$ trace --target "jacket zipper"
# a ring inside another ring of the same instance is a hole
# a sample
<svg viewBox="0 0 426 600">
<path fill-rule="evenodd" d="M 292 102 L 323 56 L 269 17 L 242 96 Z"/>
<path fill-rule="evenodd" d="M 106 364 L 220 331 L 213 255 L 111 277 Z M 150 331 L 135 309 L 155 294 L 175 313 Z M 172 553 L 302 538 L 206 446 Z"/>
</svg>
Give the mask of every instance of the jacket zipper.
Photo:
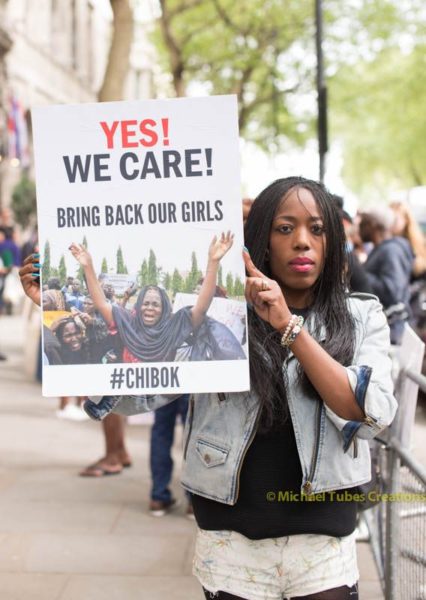
<svg viewBox="0 0 426 600">
<path fill-rule="evenodd" d="M 236 496 L 235 500 L 238 500 L 240 484 L 240 475 L 243 463 L 248 450 L 252 443 L 256 433 L 258 424 L 262 410 L 262 407 L 259 407 L 258 413 L 256 417 L 250 437 L 247 443 L 240 461 L 238 468 L 237 475 L 237 479 Z"/>
<path fill-rule="evenodd" d="M 312 483 L 316 470 L 319 451 L 320 432 L 322 411 L 322 403 L 318 400 L 316 415 L 316 426 L 317 424 L 315 443 L 311 469 L 307 481 L 303 484 L 302 488 L 306 495 L 310 495 L 312 492 Z"/>
<path fill-rule="evenodd" d="M 184 457 L 183 455 L 184 460 L 186 459 L 187 451 L 189 443 L 192 430 L 193 421 L 194 403 L 194 397 L 192 394 L 190 397 L 190 404 L 189 411 L 190 409 L 189 424 L 189 428 L 184 450 Z"/>
</svg>

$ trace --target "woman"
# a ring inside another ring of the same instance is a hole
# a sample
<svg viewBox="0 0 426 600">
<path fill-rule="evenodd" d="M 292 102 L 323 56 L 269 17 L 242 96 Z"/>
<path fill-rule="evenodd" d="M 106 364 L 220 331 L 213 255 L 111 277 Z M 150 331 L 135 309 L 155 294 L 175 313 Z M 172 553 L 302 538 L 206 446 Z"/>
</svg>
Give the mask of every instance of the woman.
<svg viewBox="0 0 426 600">
<path fill-rule="evenodd" d="M 285 598 L 356 600 L 358 575 L 354 534 L 357 508 L 353 498 L 358 486 L 371 479 L 368 441 L 392 421 L 397 405 L 392 393 L 389 330 L 380 304 L 369 294 L 347 294 L 345 280 L 345 237 L 339 214 L 322 184 L 298 177 L 276 180 L 257 197 L 248 216 L 245 232 L 250 254 L 243 252 L 247 270 L 246 297 L 251 307 L 249 318 L 251 389 L 247 394 L 202 394 L 192 397 L 186 431 L 182 484 L 192 495 L 194 511 L 198 526 L 194 571 L 203 586 L 206 598 L 221 600 L 281 600 Z M 126 414 L 154 409 L 173 400 L 171 396 L 122 398 L 114 410 Z"/>
<path fill-rule="evenodd" d="M 61 358 L 60 365 L 83 364 L 90 362 L 89 348 L 81 325 L 77 322 L 73 316 L 63 317 L 52 323 L 50 328 L 59 343 L 59 354 Z M 49 361 L 51 365 L 55 363 Z"/>
<path fill-rule="evenodd" d="M 426 272 L 426 245 L 424 236 L 413 215 L 406 204 L 394 201 L 390 205 L 395 214 L 394 235 L 404 237 L 409 241 L 415 257 L 414 259 L 413 272 L 415 278 L 425 276 Z"/>
<path fill-rule="evenodd" d="M 371 478 L 368 441 L 392 421 L 397 405 L 392 393 L 389 330 L 380 305 L 372 296 L 360 294 L 347 295 L 345 283 L 345 237 L 338 213 L 323 185 L 300 177 L 280 179 L 264 190 L 254 202 L 246 223 L 246 242 L 251 254 L 243 253 L 247 268 L 246 297 L 250 304 L 249 329 L 251 388 L 249 393 L 201 394 L 191 398 L 184 448 L 183 487 L 192 494 L 194 511 L 198 526 L 194 571 L 205 591 L 205 597 L 220 600 L 278 600 L 293 598 L 316 600 L 356 600 L 358 576 L 354 536 L 356 504 L 341 500 Z M 121 398 L 114 411 L 127 414 L 155 409 L 175 399 L 171 396 Z"/>
</svg>

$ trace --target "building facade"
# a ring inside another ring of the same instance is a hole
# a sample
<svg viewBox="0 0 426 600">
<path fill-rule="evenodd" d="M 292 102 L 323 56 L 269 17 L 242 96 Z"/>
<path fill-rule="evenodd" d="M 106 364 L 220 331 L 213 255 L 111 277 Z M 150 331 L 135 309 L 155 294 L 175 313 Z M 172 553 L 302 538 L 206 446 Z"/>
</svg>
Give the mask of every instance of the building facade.
<svg viewBox="0 0 426 600">
<path fill-rule="evenodd" d="M 107 61 L 112 32 L 112 12 L 109 0 L 0 0 L 0 51 L 0 151 L 2 158 L 0 165 L 0 207 L 8 207 L 13 189 L 25 169 L 32 175 L 33 166 L 30 111 L 32 107 L 47 104 L 95 102 L 102 82 Z M 135 42 L 131 57 L 131 65 L 124 97 L 131 99 L 153 97 L 155 93 L 151 68 L 153 53 L 147 38 L 149 21 L 140 22 L 135 18 Z"/>
</svg>

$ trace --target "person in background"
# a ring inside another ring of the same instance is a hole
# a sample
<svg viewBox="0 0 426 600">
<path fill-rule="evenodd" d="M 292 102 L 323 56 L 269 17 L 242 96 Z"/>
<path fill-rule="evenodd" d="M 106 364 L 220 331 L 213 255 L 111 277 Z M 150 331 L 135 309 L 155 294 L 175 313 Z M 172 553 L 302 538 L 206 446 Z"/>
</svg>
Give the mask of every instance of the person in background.
<svg viewBox="0 0 426 600">
<path fill-rule="evenodd" d="M 81 291 L 81 283 L 78 278 L 74 278 L 72 284 L 71 292 L 68 291 L 64 293 L 66 302 L 69 308 L 73 307 L 81 311 L 83 306 L 83 301 L 84 295 Z"/>
<path fill-rule="evenodd" d="M 7 250 L 11 252 L 12 258 L 12 262 L 13 266 L 19 267 L 21 264 L 21 252 L 19 247 L 14 239 L 15 235 L 14 228 L 10 226 L 4 226 L 0 228 L 3 231 L 4 237 L 3 241 L 0 242 L 0 254 Z"/>
<path fill-rule="evenodd" d="M 12 269 L 13 265 L 13 256 L 12 252 L 8 246 L 6 242 L 6 235 L 4 227 L 0 227 L 0 317 L 3 313 L 5 308 L 4 295 L 4 291 L 5 287 L 6 279 L 9 275 Z M 0 361 L 6 360 L 7 356 L 0 351 Z"/>
<path fill-rule="evenodd" d="M 169 488 L 173 470 L 173 462 L 171 451 L 173 444 L 176 421 L 179 416 L 181 424 L 185 424 L 187 416 L 189 395 L 185 393 L 175 401 L 156 410 L 154 414 L 154 423 L 151 430 L 150 449 L 150 464 L 152 483 L 149 509 L 151 516 L 162 517 L 175 507 L 177 503 Z M 188 503 L 186 513 L 189 518 L 193 518 L 193 508 L 188 494 Z"/>
<path fill-rule="evenodd" d="M 66 281 L 64 285 L 61 290 L 64 295 L 67 293 L 72 293 L 72 288 L 74 280 L 74 277 L 70 276 L 67 276 Z"/>
<path fill-rule="evenodd" d="M 394 235 L 402 237 L 408 240 L 414 255 L 413 274 L 414 278 L 424 277 L 426 274 L 426 244 L 425 237 L 409 208 L 405 203 L 395 201 L 390 204 L 390 208 L 395 212 L 395 220 L 393 228 Z"/>
<path fill-rule="evenodd" d="M 410 301 L 409 285 L 414 258 L 409 241 L 401 237 L 393 237 L 393 231 L 395 220 L 395 213 L 388 206 L 378 206 L 362 214 L 360 224 L 360 235 L 363 242 L 372 242 L 374 248 L 369 254 L 364 266 L 368 281 L 374 294 L 378 297 L 384 308 L 390 326 L 391 344 L 400 344 L 405 324 L 408 320 L 410 315 L 409 305 Z"/>
<path fill-rule="evenodd" d="M 109 414 L 102 422 L 102 429 L 105 446 L 105 453 L 100 459 L 83 469 L 79 474 L 84 477 L 99 477 L 120 474 L 125 467 L 130 467 L 132 463 L 125 442 L 125 435 L 124 420 L 122 416 L 117 414 Z M 19 272 L 20 279 L 25 293 L 34 303 L 40 306 L 41 302 L 40 283 L 40 272 L 41 266 L 38 253 L 33 253 L 27 256 Z M 54 335 L 50 332 L 55 343 L 58 357 L 60 346 Z"/>
<path fill-rule="evenodd" d="M 350 291 L 366 293 L 374 293 L 365 272 L 354 249 L 355 226 L 352 218 L 347 211 L 344 210 L 344 201 L 342 197 L 333 194 L 331 199 L 335 202 L 340 214 L 342 221 L 346 237 L 346 248 L 348 260 L 348 281 Z"/>
</svg>

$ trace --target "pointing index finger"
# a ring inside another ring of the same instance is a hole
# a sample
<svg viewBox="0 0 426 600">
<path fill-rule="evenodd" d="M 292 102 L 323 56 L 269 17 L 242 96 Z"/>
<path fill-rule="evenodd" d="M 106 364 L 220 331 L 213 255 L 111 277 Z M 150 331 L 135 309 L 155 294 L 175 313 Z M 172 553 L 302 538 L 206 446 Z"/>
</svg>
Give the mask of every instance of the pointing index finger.
<svg viewBox="0 0 426 600">
<path fill-rule="evenodd" d="M 243 257 L 248 274 L 252 277 L 258 277 L 263 278 L 265 277 L 263 273 L 258 269 L 257 269 L 252 260 L 250 257 L 248 250 L 244 247 L 243 253 Z"/>
</svg>

